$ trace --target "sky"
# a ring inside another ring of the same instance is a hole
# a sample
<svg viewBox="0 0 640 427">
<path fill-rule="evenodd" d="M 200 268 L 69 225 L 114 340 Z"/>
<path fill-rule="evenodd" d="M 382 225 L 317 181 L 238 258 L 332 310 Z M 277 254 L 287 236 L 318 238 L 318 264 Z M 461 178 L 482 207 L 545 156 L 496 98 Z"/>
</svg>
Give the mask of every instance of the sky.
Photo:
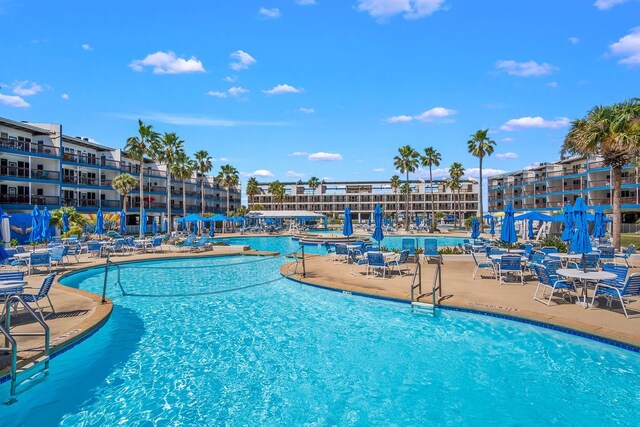
<svg viewBox="0 0 640 427">
<path fill-rule="evenodd" d="M 0 33 L 3 61 L 0 71 L 0 116 L 15 120 L 62 123 L 64 134 L 89 137 L 105 145 L 122 148 L 128 136 L 136 135 L 138 117 L 159 132 L 176 132 L 184 141 L 188 155 L 205 148 L 214 159 L 214 174 L 226 162 L 238 168 L 243 183 L 252 175 L 260 181 L 306 181 L 312 176 L 327 180 L 387 180 L 394 174 L 393 159 L 401 145 L 409 145 L 421 152 L 431 145 L 442 154 L 442 162 L 433 175 L 443 177 L 452 162 L 461 162 L 471 177 L 478 176 L 478 160 L 467 153 L 467 139 L 479 129 L 489 129 L 496 146 L 494 154 L 484 161 L 485 176 L 558 159 L 560 147 L 571 121 L 584 116 L 594 105 L 607 105 L 640 95 L 640 0 L 542 0 L 530 1 L 392 0 L 128 1 L 112 0 L 108 2 L 0 0 L 0 20 L 20 24 Z M 421 168 L 411 178 L 428 177 L 428 171 Z"/>
</svg>

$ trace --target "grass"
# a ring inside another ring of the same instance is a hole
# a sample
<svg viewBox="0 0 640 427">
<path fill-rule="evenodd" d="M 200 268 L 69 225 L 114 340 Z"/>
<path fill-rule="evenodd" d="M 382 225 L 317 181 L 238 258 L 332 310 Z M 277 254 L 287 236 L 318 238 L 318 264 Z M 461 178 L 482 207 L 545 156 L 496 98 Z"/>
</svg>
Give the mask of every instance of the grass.
<svg viewBox="0 0 640 427">
<path fill-rule="evenodd" d="M 622 233 L 621 236 L 621 246 L 625 247 L 629 245 L 630 244 L 635 244 L 637 248 L 639 245 L 640 247 L 640 234 L 630 233 Z"/>
</svg>

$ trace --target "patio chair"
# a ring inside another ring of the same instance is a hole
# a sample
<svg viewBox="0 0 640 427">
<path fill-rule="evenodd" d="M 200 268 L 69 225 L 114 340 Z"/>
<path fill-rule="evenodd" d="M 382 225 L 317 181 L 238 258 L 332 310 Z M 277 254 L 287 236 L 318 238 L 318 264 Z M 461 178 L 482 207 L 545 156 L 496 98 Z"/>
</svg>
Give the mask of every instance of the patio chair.
<svg viewBox="0 0 640 427">
<path fill-rule="evenodd" d="M 79 262 L 78 254 L 79 255 L 81 251 L 81 246 L 78 242 L 77 244 L 70 245 L 68 246 L 68 250 L 66 254 L 66 260 L 68 264 L 69 262 L 69 256 L 73 256 L 78 264 Z"/>
<path fill-rule="evenodd" d="M 64 258 L 67 254 L 69 247 L 65 245 L 66 246 L 59 246 L 52 249 L 50 253 L 51 257 L 51 263 L 55 262 L 57 266 L 62 265 L 63 269 L 65 266 L 64 262 Z"/>
<path fill-rule="evenodd" d="M 87 245 L 87 251 L 89 255 L 95 258 L 97 257 L 98 258 L 102 256 L 102 249 L 103 247 L 101 243 L 97 242 L 88 242 Z"/>
<path fill-rule="evenodd" d="M 192 247 L 196 238 L 196 234 L 190 234 L 186 239 L 185 241 L 180 244 L 175 245 L 175 247 L 179 249 L 181 251 L 184 249 L 188 249 Z"/>
<path fill-rule="evenodd" d="M 638 317 L 640 317 L 640 313 L 632 315 L 629 315 L 626 308 L 625 299 L 629 300 L 629 297 L 636 297 L 640 296 L 640 273 L 631 274 L 622 287 L 614 286 L 600 282 L 596 285 L 592 299 L 591 306 L 592 309 L 596 297 L 602 296 L 606 298 L 607 302 L 607 307 L 611 308 L 611 304 L 614 299 L 618 299 L 622 306 L 624 314 L 627 319 Z"/>
<path fill-rule="evenodd" d="M 368 271 L 371 270 L 373 271 L 375 276 L 376 270 L 382 270 L 382 278 L 384 279 L 386 276 L 386 272 L 389 268 L 388 264 L 385 260 L 383 254 L 380 252 L 367 252 L 367 261 Z"/>
<path fill-rule="evenodd" d="M 555 264 L 561 264 L 558 262 L 551 262 L 552 266 L 545 266 L 538 264 L 533 264 L 532 267 L 535 272 L 538 282 L 533 298 L 535 300 L 544 303 L 549 306 L 554 294 L 558 291 L 562 291 L 564 299 L 570 291 L 577 292 L 574 283 L 568 280 L 560 279 L 558 275 L 554 272 L 558 269 L 556 267 L 554 270 Z M 541 286 L 543 291 L 541 296 L 537 296 Z M 548 297 L 546 297 L 546 292 L 549 288 L 551 290 Z"/>
<path fill-rule="evenodd" d="M 105 246 L 103 249 L 109 252 L 114 253 L 119 252 L 123 254 L 127 253 L 130 249 L 130 248 L 127 242 L 124 238 L 119 238 L 114 241 L 113 245 L 109 246 Z"/>
<path fill-rule="evenodd" d="M 625 265 L 619 265 L 612 263 L 604 263 L 602 270 L 605 272 L 615 273 L 616 277 L 615 279 L 605 280 L 601 281 L 604 283 L 612 286 L 621 287 L 624 285 L 628 273 L 629 267 Z"/>
<path fill-rule="evenodd" d="M 358 271 L 358 267 L 364 265 L 368 265 L 368 260 L 366 256 L 359 256 L 359 253 L 355 251 L 352 251 L 349 255 L 350 258 L 353 266 L 350 273 L 354 276 L 355 276 Z M 368 273 L 368 266 L 367 268 L 367 275 Z"/>
<path fill-rule="evenodd" d="M 30 254 L 29 263 L 29 276 L 33 271 L 34 267 L 46 267 L 49 273 L 51 273 L 51 255 L 47 252 L 34 252 Z"/>
<path fill-rule="evenodd" d="M 149 247 L 149 248 L 155 252 L 158 251 L 162 251 L 162 248 L 163 236 L 159 236 L 153 238 Z"/>
<path fill-rule="evenodd" d="M 21 296 L 22 300 L 26 303 L 35 303 L 38 311 L 43 321 L 45 321 L 45 316 L 44 315 L 43 308 L 40 306 L 39 301 L 45 298 L 48 300 L 51 309 L 54 314 L 55 310 L 49 296 L 49 292 L 53 284 L 56 273 L 50 273 L 45 277 L 41 286 L 36 294 L 23 293 Z"/>
<path fill-rule="evenodd" d="M 599 263 L 600 255 L 598 252 L 591 252 L 583 255 L 578 263 L 572 263 L 577 265 L 573 267 L 576 268 L 582 269 L 584 270 L 597 271 L 599 267 Z"/>
<path fill-rule="evenodd" d="M 521 255 L 503 255 L 500 260 L 497 264 L 497 275 L 498 281 L 502 284 L 506 283 L 506 278 L 510 275 L 515 275 L 520 277 L 520 282 L 524 287 L 524 276 L 521 265 Z"/>
<path fill-rule="evenodd" d="M 546 254 L 546 255 L 552 253 L 559 253 L 558 248 L 551 246 L 545 246 L 540 249 L 540 251 Z"/>
<path fill-rule="evenodd" d="M 0 272 L 0 282 L 23 282 L 24 280 L 24 271 L 10 270 L 6 271 Z"/>
<path fill-rule="evenodd" d="M 439 261 L 442 262 L 442 257 L 438 250 L 438 243 L 437 239 L 433 238 L 425 238 L 424 243 L 424 249 L 423 256 L 428 260 L 432 258 L 438 258 Z"/>
<path fill-rule="evenodd" d="M 472 279 L 475 280 L 478 270 L 481 269 L 490 270 L 491 272 L 492 277 L 495 277 L 495 271 L 493 262 L 490 260 L 485 259 L 485 260 L 478 261 L 477 256 L 476 258 L 476 253 L 473 252 L 471 253 L 475 266 L 474 270 L 472 274 Z"/>
<path fill-rule="evenodd" d="M 400 275 L 401 277 L 402 275 L 402 271 L 404 269 L 408 269 L 409 268 L 408 263 L 409 251 L 410 250 L 406 249 L 402 251 L 401 251 L 400 255 L 397 259 L 393 260 L 388 263 L 390 268 L 391 268 L 395 267 Z M 402 265 L 402 269 L 401 268 Z"/>
<path fill-rule="evenodd" d="M 634 244 L 630 244 L 624 252 L 620 254 L 615 254 L 615 259 L 623 259 L 628 267 L 632 267 L 629 263 L 629 259 L 634 252 L 635 250 L 635 246 Z"/>
<path fill-rule="evenodd" d="M 417 239 L 413 238 L 403 238 L 401 241 L 402 246 L 402 250 L 407 250 L 409 251 L 409 255 L 414 256 L 415 256 L 415 249 L 417 245 Z"/>
<path fill-rule="evenodd" d="M 208 237 L 202 237 L 189 248 L 193 251 L 207 250 L 207 246 L 211 244 Z"/>
<path fill-rule="evenodd" d="M 597 249 L 600 254 L 600 261 L 602 264 L 615 261 L 615 248 L 611 246 L 599 246 Z"/>
<path fill-rule="evenodd" d="M 348 262 L 349 256 L 349 252 L 346 244 L 336 243 L 335 246 L 335 254 L 334 263 L 339 262 Z"/>
<path fill-rule="evenodd" d="M 324 244 L 325 249 L 328 256 L 326 260 L 331 260 L 335 261 L 335 249 L 331 247 L 330 243 L 327 241 L 325 241 Z"/>
</svg>

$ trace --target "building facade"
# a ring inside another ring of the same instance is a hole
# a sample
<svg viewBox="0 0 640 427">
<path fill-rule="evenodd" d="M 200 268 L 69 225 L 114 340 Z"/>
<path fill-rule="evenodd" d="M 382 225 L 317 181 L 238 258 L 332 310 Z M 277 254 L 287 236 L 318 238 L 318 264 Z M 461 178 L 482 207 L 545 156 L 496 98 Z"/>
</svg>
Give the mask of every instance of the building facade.
<svg viewBox="0 0 640 427">
<path fill-rule="evenodd" d="M 41 208 L 56 209 L 62 206 L 75 206 L 80 213 L 94 213 L 100 208 L 105 212 L 119 212 L 122 208 L 122 198 L 111 186 L 112 179 L 123 173 L 129 173 L 139 180 L 139 162 L 128 157 L 125 152 L 96 143 L 87 138 L 64 135 L 60 124 L 29 123 L 0 118 L 0 204 L 6 212 L 28 212 L 36 205 Z M 144 182 L 144 197 L 141 201 L 138 187 L 129 194 L 127 222 L 129 226 L 137 223 L 140 203 L 144 204 L 150 218 L 162 216 L 166 212 L 167 203 L 171 203 L 172 216 L 183 216 L 183 183 L 186 187 L 186 213 L 199 213 L 201 208 L 200 178 L 205 180 L 205 212 L 226 213 L 226 189 L 218 184 L 212 176 L 199 177 L 195 175 L 189 180 L 184 182 L 172 178 L 170 200 L 167 200 L 167 174 L 166 165 L 145 159 L 143 170 Z M 240 187 L 230 190 L 230 211 L 240 207 Z"/>
<path fill-rule="evenodd" d="M 568 203 L 573 204 L 578 197 L 582 197 L 590 207 L 600 206 L 609 214 L 612 209 L 612 193 L 611 168 L 606 166 L 600 157 L 573 157 L 550 163 L 543 163 L 536 167 L 498 175 L 488 178 L 488 199 L 490 212 L 502 211 L 508 203 L 512 203 L 516 211 L 545 211 L 556 214 Z M 622 200 L 623 222 L 635 222 L 640 211 L 639 191 L 640 185 L 635 165 L 628 165 L 622 171 Z"/>
<path fill-rule="evenodd" d="M 407 202 L 406 197 L 399 189 L 397 195 L 393 190 L 389 181 L 323 182 L 315 190 L 300 181 L 283 183 L 286 195 L 284 203 L 278 203 L 269 190 L 270 183 L 259 183 L 260 194 L 249 198 L 249 207 L 259 207 L 265 211 L 282 210 L 305 210 L 321 213 L 333 218 L 343 213 L 346 207 L 350 208 L 353 220 L 357 222 L 368 221 L 376 205 L 380 204 L 385 214 L 394 214 L 397 210 L 399 218 L 403 218 Z M 423 218 L 430 218 L 432 203 L 436 212 L 443 212 L 447 221 L 453 221 L 458 209 L 458 200 L 460 200 L 459 207 L 462 219 L 477 215 L 478 207 L 478 183 L 471 181 L 463 181 L 459 190 L 455 193 L 445 185 L 445 181 L 415 181 L 410 181 L 411 190 L 408 203 L 410 220 L 414 220 L 416 216 Z"/>
</svg>

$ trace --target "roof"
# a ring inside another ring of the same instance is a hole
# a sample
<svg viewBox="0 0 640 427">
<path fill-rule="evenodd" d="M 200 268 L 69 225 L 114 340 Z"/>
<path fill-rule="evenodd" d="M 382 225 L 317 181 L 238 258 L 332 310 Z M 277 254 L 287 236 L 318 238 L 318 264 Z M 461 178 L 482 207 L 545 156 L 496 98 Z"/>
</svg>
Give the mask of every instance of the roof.
<svg viewBox="0 0 640 427">
<path fill-rule="evenodd" d="M 0 118 L 0 125 L 2 125 L 13 128 L 18 130 L 22 130 L 31 132 L 36 135 L 50 135 L 55 133 L 48 130 L 38 127 L 31 125 L 26 122 L 20 122 L 1 117 Z"/>
<path fill-rule="evenodd" d="M 294 211 L 290 210 L 284 210 L 282 211 L 252 211 L 247 214 L 248 217 L 253 218 L 323 218 L 327 216 L 325 215 L 315 212 L 299 210 Z"/>
<path fill-rule="evenodd" d="M 66 135 L 62 136 L 63 141 L 71 142 L 71 143 L 100 151 L 113 151 L 114 149 L 103 145 L 89 139 L 90 138 L 77 137 Z"/>
</svg>

